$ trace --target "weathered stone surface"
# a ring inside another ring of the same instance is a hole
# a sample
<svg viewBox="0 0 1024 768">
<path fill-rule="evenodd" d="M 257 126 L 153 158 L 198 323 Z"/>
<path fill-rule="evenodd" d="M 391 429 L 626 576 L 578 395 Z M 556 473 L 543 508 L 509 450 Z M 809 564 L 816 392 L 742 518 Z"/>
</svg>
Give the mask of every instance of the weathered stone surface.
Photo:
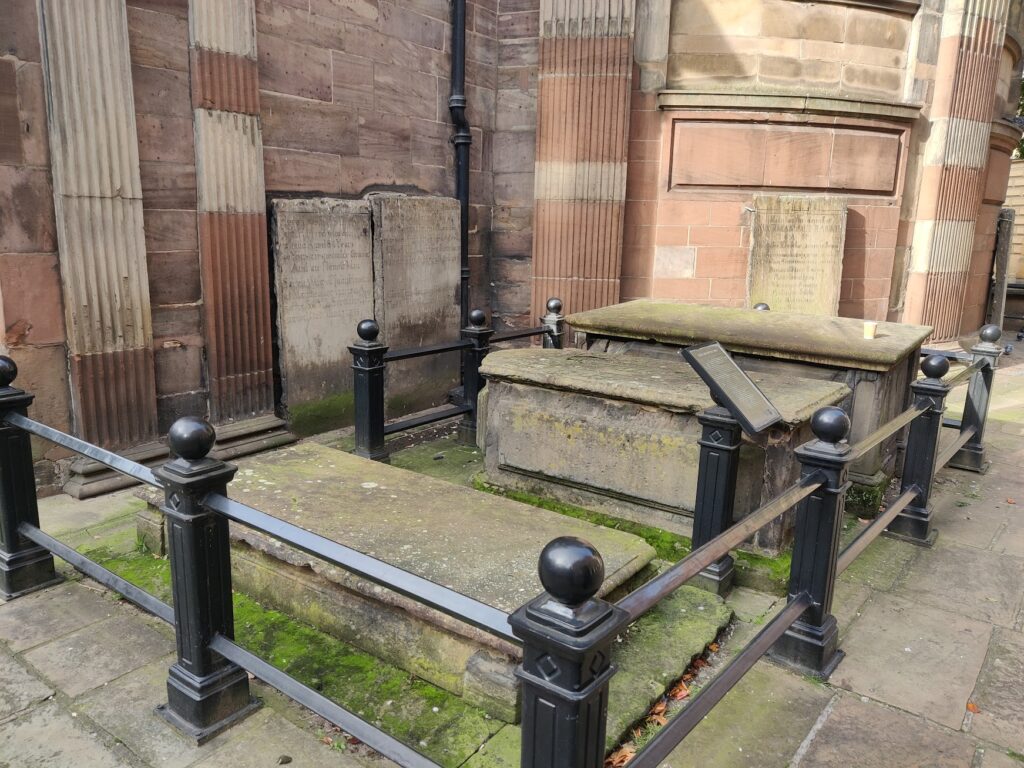
<svg viewBox="0 0 1024 768">
<path fill-rule="evenodd" d="M 849 695 L 841 695 L 824 724 L 816 734 L 800 764 L 817 768 L 845 768 L 852 765 L 861 768 L 888 768 L 893 765 L 902 768 L 960 768 L 971 765 L 975 752 L 974 742 L 970 738 L 951 733 L 921 718 L 866 702 Z"/>
<path fill-rule="evenodd" d="M 1024 678 L 1024 637 L 1018 632 L 998 627 L 993 632 L 987 656 L 976 686 L 972 699 L 980 711 L 973 715 L 970 730 L 974 735 L 1024 754 L 1024 710 L 1021 705 L 1022 685 Z"/>
<path fill-rule="evenodd" d="M 846 225 L 846 204 L 844 199 L 831 197 L 760 195 L 754 199 L 755 214 L 752 232 L 748 294 L 748 305 L 766 301 L 775 311 L 836 315 L 838 308 Z"/>
<path fill-rule="evenodd" d="M 683 361 L 568 351 L 529 349 L 498 352 L 488 356 L 482 370 L 489 381 L 483 412 L 487 415 L 483 439 L 488 480 L 500 485 L 555 497 L 568 503 L 601 508 L 610 514 L 688 534 L 695 501 L 701 429 L 694 414 L 713 404 L 706 386 Z M 849 392 L 843 384 L 755 374 L 767 397 L 776 401 L 788 424 L 742 447 L 735 517 L 740 518 L 784 489 L 799 473 L 791 450 L 810 437 L 806 422 L 817 407 L 841 401 Z M 775 552 L 784 545 L 791 518 L 771 524 L 757 534 L 754 545 Z M 587 451 L 573 450 L 573 445 L 586 445 Z"/>
<path fill-rule="evenodd" d="M 98 592 L 76 583 L 70 583 L 42 592 L 34 593 L 5 604 L 0 609 L 0 641 L 5 642 L 11 651 L 18 652 L 31 648 L 99 621 L 109 618 L 116 611 L 116 605 Z"/>
<path fill-rule="evenodd" d="M 140 617 L 126 614 L 123 607 L 114 606 L 118 615 L 28 651 L 23 658 L 66 694 L 73 697 L 109 682 L 168 653 L 173 647 L 173 639 L 157 631 Z"/>
<path fill-rule="evenodd" d="M 0 765 L 22 768 L 90 768 L 94 766 L 106 768 L 133 768 L 134 764 L 128 755 L 106 748 L 93 735 L 82 733 L 69 713 L 54 702 L 0 725 L 0 761 Z"/>
<path fill-rule="evenodd" d="M 0 719 L 4 719 L 33 705 L 46 699 L 54 693 L 53 689 L 44 684 L 30 673 L 18 662 L 4 651 L 0 650 Z"/>
<path fill-rule="evenodd" d="M 879 323 L 877 339 L 863 340 L 863 320 L 838 317 L 814 317 L 782 311 L 760 312 L 752 310 L 698 305 L 669 300 L 640 299 L 633 301 L 570 315 L 568 321 L 575 330 L 601 336 L 655 341 L 676 346 L 684 346 L 710 340 L 718 341 L 729 350 L 773 359 L 794 360 L 829 366 L 884 371 L 913 354 L 931 332 L 931 327 L 894 323 Z"/>
<path fill-rule="evenodd" d="M 352 372 L 344 362 L 349 358 L 348 345 L 355 341 L 355 327 L 361 319 L 374 317 L 374 297 L 370 206 L 366 200 L 320 199 L 272 201 L 274 258 L 279 360 L 281 372 L 282 398 L 294 429 L 301 433 L 318 432 L 349 424 L 352 416 L 351 398 Z"/>
<path fill-rule="evenodd" d="M 833 684 L 922 716 L 956 730 L 960 729 L 976 678 L 984 660 L 991 630 L 990 626 L 958 615 L 879 593 L 863 610 L 861 616 L 847 634 L 843 644 L 846 656 L 830 679 Z"/>
<path fill-rule="evenodd" d="M 787 672 L 766 662 L 759 662 L 664 762 L 665 768 L 775 768 L 788 766 L 795 752 L 833 695 L 828 688 Z"/>
<path fill-rule="evenodd" d="M 53 536 L 64 534 L 89 528 L 114 518 L 132 515 L 145 507 L 145 503 L 135 496 L 135 490 L 126 490 L 86 500 L 79 500 L 63 494 L 40 499 L 38 503 L 41 527 Z"/>
<path fill-rule="evenodd" d="M 457 339 L 459 332 L 459 210 L 457 201 L 451 198 L 386 194 L 374 194 L 369 197 L 373 220 L 374 302 L 382 340 L 394 349 L 439 343 Z M 443 402 L 448 389 L 454 384 L 458 369 L 457 355 L 441 355 L 389 365 L 387 397 L 392 411 L 398 413 Z"/>
<path fill-rule="evenodd" d="M 874 589 L 890 591 L 919 555 L 921 550 L 913 544 L 880 536 L 861 553 L 842 575 L 840 581 L 859 583 Z"/>
</svg>

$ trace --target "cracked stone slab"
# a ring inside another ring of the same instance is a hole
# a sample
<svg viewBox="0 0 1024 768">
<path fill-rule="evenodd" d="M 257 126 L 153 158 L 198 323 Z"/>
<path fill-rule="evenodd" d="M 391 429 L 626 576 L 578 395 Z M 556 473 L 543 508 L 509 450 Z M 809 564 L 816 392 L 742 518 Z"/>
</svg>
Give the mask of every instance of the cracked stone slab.
<svg viewBox="0 0 1024 768">
<path fill-rule="evenodd" d="M 80 583 L 74 582 L 64 584 L 19 598 L 0 606 L 0 641 L 5 642 L 12 651 L 19 652 L 52 640 L 114 615 L 116 604 L 112 599 L 97 589 L 92 589 Z"/>
<path fill-rule="evenodd" d="M 70 714 L 55 703 L 49 703 L 0 725 L 0 768 L 135 768 L 119 750 L 107 748 L 96 735 L 83 730 L 84 724 L 77 722 Z"/>
<path fill-rule="evenodd" d="M 52 696 L 55 691 L 35 677 L 12 657 L 0 650 L 0 720 L 21 711 Z"/>
<path fill-rule="evenodd" d="M 967 704 L 984 661 L 992 629 L 989 625 L 952 613 L 878 592 L 863 609 L 861 617 L 853 625 L 842 642 L 846 655 L 831 678 L 832 684 L 925 717 L 959 731 L 965 715 Z"/>
<path fill-rule="evenodd" d="M 986 658 L 972 699 L 980 711 L 973 715 L 970 730 L 979 737 L 1011 749 L 1019 753 L 1024 753 L 1024 661 L 1024 634 L 997 627 L 993 633 Z"/>
<path fill-rule="evenodd" d="M 168 653 L 173 649 L 173 641 L 139 617 L 125 614 L 96 623 L 27 652 L 24 658 L 48 680 L 72 698 L 111 681 Z"/>
<path fill-rule="evenodd" d="M 874 702 L 866 702 L 855 696 L 841 695 L 800 760 L 794 764 L 803 768 L 893 768 L 966 768 L 972 765 L 976 742 L 968 737 L 947 731 L 919 717 L 911 716 Z"/>
</svg>

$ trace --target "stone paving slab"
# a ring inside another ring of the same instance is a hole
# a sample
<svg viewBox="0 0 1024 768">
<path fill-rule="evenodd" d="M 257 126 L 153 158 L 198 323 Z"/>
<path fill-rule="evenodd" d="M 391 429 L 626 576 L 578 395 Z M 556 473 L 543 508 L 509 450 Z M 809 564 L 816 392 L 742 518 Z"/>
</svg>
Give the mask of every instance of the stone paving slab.
<svg viewBox="0 0 1024 768">
<path fill-rule="evenodd" d="M 972 700 L 980 710 L 971 717 L 970 731 L 975 735 L 1024 754 L 1024 649 L 1024 634 L 997 627 L 993 633 L 986 658 Z"/>
<path fill-rule="evenodd" d="M 42 683 L 9 654 L 0 649 L 0 720 L 40 702 L 52 696 L 54 692 L 52 688 Z"/>
<path fill-rule="evenodd" d="M 597 547 L 604 559 L 607 577 L 601 593 L 606 593 L 636 573 L 654 557 L 655 550 L 640 538 L 500 497 L 466 488 L 362 458 L 313 443 L 304 443 L 240 462 L 241 469 L 229 492 L 236 498 L 263 511 L 505 611 L 513 611 L 542 591 L 536 565 L 542 548 L 553 538 L 569 535 L 582 537 Z M 295 565 L 307 565 L 321 571 L 323 563 L 302 553 L 286 549 L 242 528 L 236 535 L 260 549 L 271 551 Z"/>
<path fill-rule="evenodd" d="M 828 687 L 790 673 L 762 660 L 757 664 L 663 763 L 664 768 L 786 768 L 802 742 L 834 695 Z"/>
<path fill-rule="evenodd" d="M 830 678 L 832 684 L 920 715 L 957 730 L 961 727 L 975 681 L 984 661 L 992 628 L 985 623 L 883 593 L 876 593 L 845 637 L 842 645 L 847 655 Z"/>
<path fill-rule="evenodd" d="M 94 732 L 90 732 L 84 723 L 80 723 L 56 703 L 51 702 L 0 725 L 0 768 L 137 768 L 121 750 L 108 748 Z"/>
<path fill-rule="evenodd" d="M 5 642 L 11 651 L 18 652 L 36 646 L 88 625 L 108 618 L 116 613 L 116 603 L 98 589 L 89 589 L 76 582 L 72 582 L 23 597 L 5 604 L 0 609 L 0 641 Z"/>
<path fill-rule="evenodd" d="M 145 507 L 145 502 L 139 499 L 135 494 L 136 489 L 129 489 L 109 494 L 82 500 L 63 494 L 59 494 L 41 499 L 38 503 L 41 527 L 52 536 L 59 537 L 65 533 L 81 531 L 101 525 L 113 518 L 129 516 Z"/>
<path fill-rule="evenodd" d="M 111 681 L 170 652 L 173 648 L 173 640 L 153 627 L 137 613 L 133 615 L 121 615 L 96 623 L 27 652 L 23 657 L 47 679 L 69 696 L 74 697 Z"/>
<path fill-rule="evenodd" d="M 1024 602 L 1024 559 L 959 545 L 948 541 L 931 549 L 924 549 L 907 571 L 901 591 L 907 597 L 935 607 L 953 611 L 961 615 L 1002 626 L 1013 627 Z"/>
<path fill-rule="evenodd" d="M 970 738 L 941 728 L 918 717 L 862 700 L 855 696 L 845 694 L 840 696 L 805 752 L 793 764 L 795 768 L 896 768 L 970 768 L 975 754 L 975 742 Z"/>
</svg>

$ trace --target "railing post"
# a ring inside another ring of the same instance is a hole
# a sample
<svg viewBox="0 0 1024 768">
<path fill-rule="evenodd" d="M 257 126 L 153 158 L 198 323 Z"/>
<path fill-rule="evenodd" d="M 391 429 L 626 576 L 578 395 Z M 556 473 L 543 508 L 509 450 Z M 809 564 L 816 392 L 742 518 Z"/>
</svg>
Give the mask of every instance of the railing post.
<svg viewBox="0 0 1024 768">
<path fill-rule="evenodd" d="M 951 459 L 947 466 L 980 473 L 987 472 L 988 464 L 985 458 L 984 434 L 989 407 L 994 373 L 1003 349 L 997 345 L 1002 333 L 997 325 L 987 325 L 980 330 L 980 342 L 971 348 L 974 361 L 981 359 L 985 361 L 984 366 L 972 375 L 969 382 L 961 425 L 961 432 L 973 426 L 976 430 L 974 434 L 967 442 Z"/>
<path fill-rule="evenodd" d="M 461 330 L 461 339 L 471 341 L 473 346 L 463 351 L 464 389 L 464 402 L 470 409 L 459 422 L 459 438 L 461 442 L 471 445 L 475 444 L 478 420 L 479 393 L 484 383 L 480 371 L 481 364 L 489 351 L 489 341 L 494 332 L 493 328 L 487 326 L 487 316 L 481 309 L 474 309 L 469 314 L 469 326 Z"/>
<path fill-rule="evenodd" d="M 548 330 L 542 338 L 542 347 L 546 349 L 562 349 L 564 342 L 564 328 L 565 318 L 562 314 L 563 302 L 558 297 L 550 297 L 546 305 L 547 313 L 541 318 L 541 322 Z"/>
<path fill-rule="evenodd" d="M 354 384 L 353 388 L 355 419 L 355 455 L 374 460 L 387 462 L 389 454 L 385 442 L 385 363 L 384 356 L 389 347 L 377 341 L 380 330 L 377 322 L 367 318 L 358 324 L 357 331 L 360 341 L 349 347 L 353 360 Z"/>
<path fill-rule="evenodd" d="M 522 721 L 521 766 L 525 768 L 602 768 L 604 760 L 609 681 L 617 669 L 610 663 L 610 645 L 629 621 L 627 612 L 595 597 L 604 579 L 604 562 L 596 549 L 586 542 L 571 536 L 552 540 L 540 555 L 539 575 L 546 592 L 513 613 L 509 620 L 516 636 L 523 640 L 523 662 L 515 674 L 522 682 Z"/>
<path fill-rule="evenodd" d="M 251 713 L 259 704 L 250 695 L 247 672 L 209 649 L 209 643 L 218 634 L 233 640 L 234 633 L 228 521 L 202 502 L 207 493 L 224 493 L 237 468 L 206 456 L 217 438 L 210 423 L 195 417 L 184 417 L 175 422 L 167 435 L 173 458 L 154 472 L 164 484 L 165 501 L 161 508 L 166 519 L 175 619 L 177 660 L 170 668 L 167 684 L 168 702 L 157 709 L 166 720 L 200 744 Z"/>
<path fill-rule="evenodd" d="M 849 417 L 841 409 L 830 406 L 819 409 L 812 418 L 811 427 L 816 439 L 797 448 L 795 452 L 802 465 L 801 478 L 808 482 L 821 481 L 822 485 L 797 505 L 795 535 L 790 576 L 789 601 L 806 592 L 811 596 L 812 604 L 773 647 L 769 654 L 777 661 L 805 673 L 826 679 L 844 656 L 838 648 L 838 626 L 831 610 L 836 574 L 839 543 L 846 492 L 850 484 L 847 479 L 851 450 L 846 440 L 850 427 Z"/>
<path fill-rule="evenodd" d="M 17 530 L 23 522 L 37 527 L 39 523 L 30 436 L 22 430 L 0 421 L 0 598 L 10 600 L 59 582 L 50 552 L 22 537 Z M 12 411 L 24 414 L 34 399 L 32 395 L 11 386 L 17 375 L 17 366 L 11 358 L 0 355 L 0 418 Z"/>
<path fill-rule="evenodd" d="M 904 493 L 916 485 L 919 492 L 910 505 L 891 522 L 885 531 L 890 535 L 921 544 L 930 544 L 934 541 L 930 527 L 932 515 L 930 496 L 936 464 L 946 398 L 951 388 L 941 380 L 950 369 L 949 361 L 941 355 L 932 355 L 922 360 L 921 369 L 927 378 L 911 383 L 915 405 L 925 407 L 922 413 L 911 422 L 904 457 L 900 493 Z"/>
<path fill-rule="evenodd" d="M 703 429 L 700 447 L 699 468 L 694 516 L 692 543 L 694 549 L 705 544 L 732 526 L 742 431 L 738 423 L 726 408 L 717 405 L 700 413 L 698 419 Z M 726 554 L 699 574 L 691 583 L 721 595 L 726 594 L 731 588 L 734 578 L 734 561 L 731 555 Z"/>
</svg>

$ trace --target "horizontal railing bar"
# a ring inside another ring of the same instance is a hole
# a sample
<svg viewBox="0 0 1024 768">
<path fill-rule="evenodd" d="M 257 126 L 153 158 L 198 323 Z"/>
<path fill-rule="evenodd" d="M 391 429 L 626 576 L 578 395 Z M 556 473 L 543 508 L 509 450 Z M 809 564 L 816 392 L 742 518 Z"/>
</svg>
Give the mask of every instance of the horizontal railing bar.
<svg viewBox="0 0 1024 768">
<path fill-rule="evenodd" d="M 919 351 L 922 357 L 937 355 L 945 358 L 949 360 L 953 360 L 965 362 L 970 362 L 973 358 L 969 353 L 949 350 L 943 350 L 928 348 L 923 348 Z"/>
<path fill-rule="evenodd" d="M 210 642 L 210 648 L 222 656 L 270 685 L 301 705 L 311 710 L 386 757 L 404 768 L 439 768 L 436 763 L 312 689 L 218 633 Z"/>
<path fill-rule="evenodd" d="M 657 768 L 683 740 L 765 654 L 786 631 L 813 604 L 809 594 L 805 592 L 795 598 L 760 631 L 728 665 L 693 698 L 680 714 L 663 727 L 629 764 L 630 768 Z"/>
<path fill-rule="evenodd" d="M 890 504 L 884 512 L 876 518 L 841 551 L 837 562 L 837 573 L 842 573 L 888 526 L 922 491 L 918 486 L 913 485 Z"/>
<path fill-rule="evenodd" d="M 15 412 L 9 412 L 3 418 L 8 423 L 96 461 L 138 481 L 162 489 L 162 484 L 149 468 L 75 437 L 60 431 Z"/>
<path fill-rule="evenodd" d="M 515 331 L 510 331 L 493 335 L 490 340 L 490 343 L 497 343 L 540 335 L 550 331 L 545 325 L 532 328 Z"/>
<path fill-rule="evenodd" d="M 447 408 L 420 416 L 401 420 L 385 424 L 384 431 L 385 435 L 393 434 L 464 414 L 471 411 L 470 405 L 460 405 Z"/>
<path fill-rule="evenodd" d="M 956 439 L 952 441 L 948 447 L 943 450 L 936 460 L 936 469 L 943 468 L 953 457 L 977 432 L 977 428 L 972 426 L 960 433 Z"/>
<path fill-rule="evenodd" d="M 979 358 L 958 372 L 950 378 L 942 380 L 944 384 L 950 387 L 953 387 L 969 379 L 973 374 L 989 364 L 987 359 L 983 357 Z"/>
<path fill-rule="evenodd" d="M 851 446 L 850 461 L 856 460 L 878 445 L 884 440 L 893 435 L 927 410 L 930 406 L 925 402 L 919 402 L 911 406 Z"/>
<path fill-rule="evenodd" d="M 389 362 L 451 352 L 471 348 L 474 344 L 468 340 L 456 340 L 458 341 L 448 342 L 438 344 L 419 347 L 407 348 L 390 351 L 384 354 L 384 360 Z"/>
<path fill-rule="evenodd" d="M 962 427 L 962 420 L 953 418 L 945 417 L 942 422 L 942 427 L 946 428 L 959 429 Z"/>
<path fill-rule="evenodd" d="M 818 489 L 823 483 L 819 480 L 804 480 L 795 483 L 774 499 L 744 518 L 710 541 L 694 550 L 673 566 L 620 600 L 617 605 L 628 612 L 632 620 L 637 619 L 675 590 L 744 541 L 751 535 Z"/>
<path fill-rule="evenodd" d="M 226 516 L 230 520 L 271 536 L 279 541 L 371 581 L 376 584 L 413 599 L 515 644 L 521 643 L 511 631 L 507 613 L 441 585 L 292 524 L 274 517 L 221 494 L 211 493 L 204 498 L 204 504 Z"/>
<path fill-rule="evenodd" d="M 70 547 L 43 532 L 37 527 L 23 522 L 18 529 L 21 535 L 62 559 L 87 576 L 118 593 L 137 606 L 173 626 L 175 619 L 173 608 L 152 595 L 82 555 Z"/>
</svg>

